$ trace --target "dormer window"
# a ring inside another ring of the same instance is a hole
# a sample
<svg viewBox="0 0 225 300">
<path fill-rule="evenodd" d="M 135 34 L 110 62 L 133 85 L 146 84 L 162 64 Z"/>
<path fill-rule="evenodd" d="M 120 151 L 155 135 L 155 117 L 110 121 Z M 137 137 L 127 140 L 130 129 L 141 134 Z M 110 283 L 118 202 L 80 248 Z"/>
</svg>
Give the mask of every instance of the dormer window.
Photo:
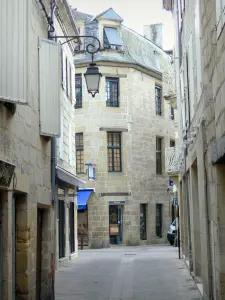
<svg viewBox="0 0 225 300">
<path fill-rule="evenodd" d="M 122 42 L 120 38 L 118 33 L 117 28 L 108 27 L 104 27 L 104 48 L 107 49 L 120 50 L 122 47 Z"/>
</svg>

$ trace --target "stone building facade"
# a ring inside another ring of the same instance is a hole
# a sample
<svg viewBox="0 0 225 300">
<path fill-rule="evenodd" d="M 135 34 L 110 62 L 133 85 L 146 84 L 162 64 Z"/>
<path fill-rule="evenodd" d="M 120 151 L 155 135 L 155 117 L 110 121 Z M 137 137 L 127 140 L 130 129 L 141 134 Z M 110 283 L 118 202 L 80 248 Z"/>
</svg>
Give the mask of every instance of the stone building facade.
<svg viewBox="0 0 225 300">
<path fill-rule="evenodd" d="M 102 75 L 99 94 L 92 98 L 86 91 L 84 74 L 90 61 L 90 56 L 84 50 L 89 42 L 94 42 L 91 38 L 83 40 L 83 47 L 78 47 L 75 57 L 76 73 L 76 88 L 77 102 L 75 108 L 76 128 L 77 171 L 82 178 L 87 179 L 88 164 L 95 164 L 95 177 L 93 181 L 87 181 L 88 194 L 84 197 L 85 190 L 78 190 L 78 209 L 82 201 L 87 201 L 81 205 L 81 210 L 78 210 L 78 222 L 87 229 L 89 241 L 89 247 L 94 248 L 107 247 L 111 244 L 119 244 L 134 245 L 166 242 L 166 235 L 170 221 L 169 195 L 167 194 L 168 182 L 168 176 L 165 172 L 164 159 L 164 148 L 176 139 L 176 119 L 171 121 L 171 107 L 166 103 L 159 104 L 165 94 L 170 92 L 173 80 L 169 71 L 171 66 L 170 57 L 159 47 L 148 39 L 123 26 L 123 20 L 112 8 L 95 17 L 73 10 L 75 22 L 81 35 L 93 35 L 99 38 L 102 50 L 93 57 Z M 158 170 L 156 175 L 156 155 L 158 159 Z"/>
<path fill-rule="evenodd" d="M 8 0 L 1 7 L 0 17 L 2 26 L 0 32 L 1 47 L 0 62 L 1 75 L 0 80 L 0 225 L 0 299 L 53 299 L 54 293 L 55 250 L 57 247 L 55 213 L 55 205 L 57 198 L 52 196 L 51 163 L 51 139 L 60 137 L 60 114 L 61 98 L 60 94 L 61 78 L 60 47 L 58 42 L 48 40 L 48 33 L 54 29 L 49 21 L 53 7 L 54 1 L 33 1 L 24 0 L 23 5 L 19 6 L 18 1 Z M 73 21 L 70 15 L 67 1 L 59 0 L 57 4 L 58 10 L 53 14 L 56 21 L 56 34 L 60 35 L 65 30 L 70 33 L 76 33 Z M 59 21 L 59 14 L 63 15 L 63 20 Z M 66 168 L 63 162 L 57 163 Z M 70 58 L 72 65 L 74 60 Z M 63 103 L 64 109 L 67 103 Z M 67 161 L 64 155 L 65 165 Z"/>
<path fill-rule="evenodd" d="M 74 55 L 73 51 L 76 45 L 73 41 L 66 43 L 67 39 L 59 37 L 58 42 L 62 44 L 61 53 L 61 72 L 61 101 L 60 124 L 60 136 L 57 142 L 56 180 L 57 198 L 57 203 L 56 208 L 57 212 L 56 223 L 56 269 L 74 258 L 78 257 L 77 220 L 77 206 L 76 191 L 78 187 L 83 188 L 85 187 L 85 182 L 76 176 L 76 160 L 75 135 L 75 116 L 74 107 L 76 102 L 75 91 L 75 76 Z M 57 4 L 58 6 L 55 12 L 54 27 L 57 36 L 75 36 L 79 35 L 72 16 L 72 12 L 67 2 L 59 1 Z"/>
<path fill-rule="evenodd" d="M 182 169 L 176 168 L 179 176 L 179 194 L 180 216 L 181 246 L 183 256 L 187 262 L 194 277 L 202 293 L 204 299 L 225 299 L 224 236 L 224 221 L 225 209 L 224 205 L 225 187 L 225 142 L 225 123 L 224 80 L 225 76 L 224 67 L 224 46 L 225 40 L 224 21 L 224 1 L 213 0 L 208 2 L 200 1 L 165 1 L 163 3 L 166 9 L 172 11 L 175 25 L 175 45 L 177 92 L 177 106 L 181 120 L 181 139 L 183 143 L 183 150 L 184 156 Z"/>
</svg>

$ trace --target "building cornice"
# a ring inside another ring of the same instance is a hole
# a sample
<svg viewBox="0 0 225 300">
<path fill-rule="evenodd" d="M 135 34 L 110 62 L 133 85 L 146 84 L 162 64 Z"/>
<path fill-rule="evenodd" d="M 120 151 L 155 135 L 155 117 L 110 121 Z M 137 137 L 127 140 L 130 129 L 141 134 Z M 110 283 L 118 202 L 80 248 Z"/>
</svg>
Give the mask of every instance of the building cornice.
<svg viewBox="0 0 225 300">
<path fill-rule="evenodd" d="M 142 66 L 138 64 L 125 62 L 112 61 L 104 60 L 99 60 L 95 63 L 97 63 L 98 67 L 105 66 L 113 67 L 128 68 L 132 68 L 137 70 L 148 75 L 158 79 L 161 80 L 162 80 L 162 73 L 155 70 L 152 70 Z M 88 67 L 90 62 L 75 62 L 76 69 Z"/>
</svg>

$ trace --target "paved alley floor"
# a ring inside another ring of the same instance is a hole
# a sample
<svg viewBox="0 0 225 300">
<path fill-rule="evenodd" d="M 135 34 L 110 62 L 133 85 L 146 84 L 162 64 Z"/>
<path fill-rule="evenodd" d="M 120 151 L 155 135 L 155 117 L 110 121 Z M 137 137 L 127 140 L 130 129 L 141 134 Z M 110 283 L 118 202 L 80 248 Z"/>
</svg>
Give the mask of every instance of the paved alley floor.
<svg viewBox="0 0 225 300">
<path fill-rule="evenodd" d="M 56 300 L 148 300 L 200 300 L 201 298 L 199 293 L 183 262 L 178 259 L 177 248 L 169 246 L 144 246 L 142 247 L 122 247 L 98 250 L 88 250 L 80 251 L 80 257 L 59 270 L 56 274 Z"/>
</svg>

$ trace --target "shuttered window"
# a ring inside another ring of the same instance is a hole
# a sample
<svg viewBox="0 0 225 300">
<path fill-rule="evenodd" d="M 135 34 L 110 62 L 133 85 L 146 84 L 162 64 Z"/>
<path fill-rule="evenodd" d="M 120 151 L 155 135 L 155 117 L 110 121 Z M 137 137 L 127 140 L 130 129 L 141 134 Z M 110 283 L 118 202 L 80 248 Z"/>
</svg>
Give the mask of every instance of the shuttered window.
<svg viewBox="0 0 225 300">
<path fill-rule="evenodd" d="M 60 44 L 50 40 L 40 38 L 39 43 L 39 89 L 40 97 L 39 95 L 40 107 L 40 134 L 46 136 L 60 136 L 60 118 L 61 100 L 60 96 L 61 82 L 61 61 L 60 57 L 61 53 L 61 48 Z"/>
<path fill-rule="evenodd" d="M 31 30 L 30 21 L 32 14 L 31 10 L 32 8 L 32 1 L 28 0 L 19 1 L 11 0 L 1 0 L 0 9 L 0 101 L 8 102 L 21 103 L 23 104 L 28 102 L 28 88 L 29 80 L 28 71 L 28 66 L 30 58 L 30 54 L 29 47 Z"/>
</svg>

